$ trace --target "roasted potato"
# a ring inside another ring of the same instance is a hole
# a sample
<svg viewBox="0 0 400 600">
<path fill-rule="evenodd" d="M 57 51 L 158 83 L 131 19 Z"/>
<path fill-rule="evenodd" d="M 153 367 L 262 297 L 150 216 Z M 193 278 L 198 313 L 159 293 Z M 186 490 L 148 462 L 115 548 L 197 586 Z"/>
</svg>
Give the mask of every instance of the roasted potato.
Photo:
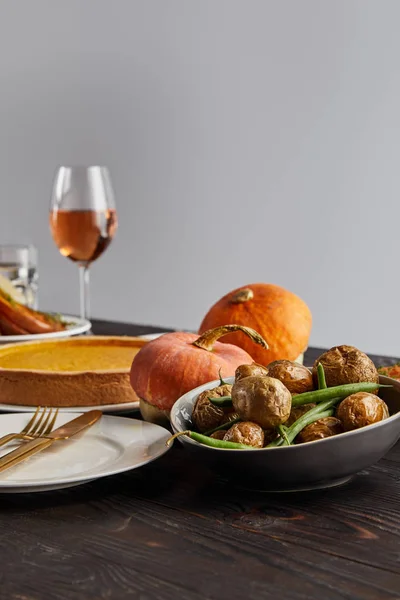
<svg viewBox="0 0 400 600">
<path fill-rule="evenodd" d="M 296 394 L 311 391 L 314 389 L 313 378 L 311 371 L 307 368 L 299 363 L 287 360 L 278 360 L 271 363 L 267 366 L 267 374 L 271 377 L 275 378 L 281 381 L 292 394 Z"/>
<path fill-rule="evenodd" d="M 317 440 L 333 436 L 343 432 L 343 423 L 337 418 L 332 416 L 320 419 L 310 424 L 301 431 L 296 438 L 296 443 L 303 443 Z"/>
<path fill-rule="evenodd" d="M 231 395 L 232 386 L 228 384 L 224 384 L 213 389 L 202 392 L 198 397 L 194 406 L 192 416 L 192 420 L 198 431 L 202 433 L 215 428 L 222 424 L 224 418 L 227 411 L 220 407 L 215 406 L 209 401 L 208 397 L 214 397 L 216 398 Z"/>
<path fill-rule="evenodd" d="M 266 367 L 263 366 L 256 363 L 241 365 L 236 369 L 235 374 L 235 381 L 238 381 L 247 377 L 252 376 L 259 376 L 259 377 L 268 375 L 268 371 Z"/>
<path fill-rule="evenodd" d="M 389 416 L 389 411 L 385 402 L 377 396 L 371 393 L 363 392 L 359 392 L 349 396 L 342 401 L 337 408 L 336 412 L 336 416 L 341 420 L 346 431 L 357 429 L 381 421 Z"/>
<path fill-rule="evenodd" d="M 258 448 L 262 448 L 264 445 L 264 431 L 259 425 L 253 422 L 245 421 L 234 424 L 225 434 L 222 440 L 244 444 Z"/>
<path fill-rule="evenodd" d="M 223 440 L 226 433 L 226 431 L 224 430 L 218 430 L 214 432 L 209 436 L 212 438 L 216 439 Z"/>
<path fill-rule="evenodd" d="M 338 386 L 344 384 L 366 382 L 379 383 L 379 374 L 372 360 L 365 354 L 356 348 L 351 346 L 343 345 L 332 348 L 320 356 L 314 363 L 313 372 L 314 383 L 317 384 L 317 367 L 320 362 L 324 366 L 326 382 L 328 387 Z"/>
<path fill-rule="evenodd" d="M 256 423 L 264 429 L 270 429 L 275 427 L 280 424 L 285 423 L 289 416 L 291 408 L 291 394 L 280 380 L 270 377 L 261 377 L 251 376 L 234 383 L 232 390 L 232 402 L 235 410 L 243 421 L 251 421 Z"/>
</svg>

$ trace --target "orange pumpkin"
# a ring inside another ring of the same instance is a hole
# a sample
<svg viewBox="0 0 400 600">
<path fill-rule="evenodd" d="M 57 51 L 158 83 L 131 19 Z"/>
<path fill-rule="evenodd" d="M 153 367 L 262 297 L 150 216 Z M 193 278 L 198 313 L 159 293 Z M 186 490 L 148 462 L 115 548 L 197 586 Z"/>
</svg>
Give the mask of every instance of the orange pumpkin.
<svg viewBox="0 0 400 600">
<path fill-rule="evenodd" d="M 133 361 L 130 374 L 132 387 L 138 396 L 147 403 L 164 411 L 169 411 L 180 396 L 198 386 L 218 378 L 219 374 L 223 377 L 234 376 L 236 368 L 242 364 L 251 363 L 252 359 L 248 353 L 237 346 L 223 343 L 216 341 L 221 337 L 232 331 L 241 331 L 247 334 L 252 341 L 265 347 L 269 347 L 259 334 L 251 329 L 237 325 L 224 326 L 206 332 L 200 337 L 195 334 L 183 332 L 175 332 L 165 334 L 143 346 L 136 355 Z"/>
<path fill-rule="evenodd" d="M 270 284 L 258 283 L 239 288 L 227 294 L 212 307 L 204 318 L 199 330 L 199 334 L 211 328 L 231 323 L 235 323 L 255 329 L 269 342 L 269 350 L 251 344 L 248 339 L 235 333 L 224 338 L 223 342 L 237 345 L 248 352 L 257 363 L 266 365 L 275 360 L 285 359 L 294 361 L 307 349 L 312 322 L 311 312 L 305 302 L 296 295 L 276 285 Z"/>
</svg>

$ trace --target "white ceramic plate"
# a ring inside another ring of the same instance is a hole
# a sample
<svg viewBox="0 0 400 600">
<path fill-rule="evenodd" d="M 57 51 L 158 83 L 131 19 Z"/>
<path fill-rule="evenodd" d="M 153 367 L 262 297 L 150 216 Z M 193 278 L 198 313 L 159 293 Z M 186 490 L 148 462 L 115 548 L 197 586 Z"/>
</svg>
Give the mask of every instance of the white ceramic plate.
<svg viewBox="0 0 400 600">
<path fill-rule="evenodd" d="M 65 338 L 85 333 L 91 329 L 91 322 L 85 319 L 81 319 L 77 317 L 68 315 L 61 315 L 62 319 L 70 324 L 65 330 L 44 334 L 21 335 L 5 336 L 0 336 L 0 344 L 30 341 L 35 341 Z"/>
<path fill-rule="evenodd" d="M 121 417 L 103 416 L 94 426 L 69 440 L 56 442 L 49 448 L 0 474 L 0 493 L 27 493 L 60 489 L 86 483 L 93 480 L 138 468 L 156 459 L 167 452 L 166 440 L 170 437 L 170 432 L 159 426 L 149 423 Z M 0 416 L 0 437 L 7 433 L 19 431 L 28 423 L 29 414 L 8 414 Z M 72 414 L 59 414 L 55 426 L 58 427 L 82 413 L 76 412 Z M 17 446 L 10 444 L 1 448 L 1 456 Z"/>
</svg>

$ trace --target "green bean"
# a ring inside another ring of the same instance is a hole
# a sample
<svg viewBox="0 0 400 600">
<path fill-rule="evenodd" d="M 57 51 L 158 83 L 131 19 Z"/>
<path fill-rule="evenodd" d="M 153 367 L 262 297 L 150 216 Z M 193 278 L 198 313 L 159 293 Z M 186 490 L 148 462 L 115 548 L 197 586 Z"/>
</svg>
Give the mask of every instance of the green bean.
<svg viewBox="0 0 400 600">
<path fill-rule="evenodd" d="M 318 385 L 318 389 L 326 389 L 327 387 L 326 381 L 324 368 L 322 364 L 323 363 L 318 363 L 317 369 Z"/>
<path fill-rule="evenodd" d="M 332 407 L 331 409 L 319 412 L 319 413 L 304 420 L 304 422 L 300 423 L 297 422 L 297 425 L 287 436 L 289 440 L 293 441 L 302 430 L 309 425 L 319 420 L 324 418 L 334 416 L 335 411 Z M 281 445 L 282 446 L 288 445 L 284 439 Z"/>
<path fill-rule="evenodd" d="M 296 426 L 291 430 L 287 436 L 289 440 L 293 441 L 302 430 L 310 424 L 323 418 L 333 416 L 335 411 L 333 407 L 324 411 L 320 411 L 320 412 L 310 416 L 302 421 L 300 419 L 296 422 Z M 281 445 L 287 445 L 285 439 Z"/>
<path fill-rule="evenodd" d="M 188 430 L 177 433 L 170 437 L 166 442 L 169 447 L 174 439 L 183 435 L 185 435 L 189 437 L 195 441 L 201 444 L 216 448 L 225 449 L 255 449 L 253 446 L 245 445 L 244 444 L 227 441 L 212 438 L 202 434 Z"/>
<path fill-rule="evenodd" d="M 231 407 L 232 405 L 232 400 L 231 396 L 223 396 L 221 397 L 208 397 L 208 400 L 214 405 L 218 407 Z"/>
<path fill-rule="evenodd" d="M 209 436 L 216 431 L 228 429 L 233 425 L 241 421 L 242 420 L 238 417 L 220 425 L 219 426 L 204 433 L 204 435 Z"/>
<path fill-rule="evenodd" d="M 331 416 L 334 412 L 333 408 L 342 398 L 335 398 L 322 402 L 297 419 L 291 426 L 286 429 L 286 437 L 290 444 L 292 443 L 297 435 L 308 425 L 318 420 L 327 416 Z M 282 437 L 270 443 L 267 447 L 274 447 L 283 445 L 287 445 L 284 439 Z"/>
<path fill-rule="evenodd" d="M 354 393 L 363 392 L 372 392 L 381 387 L 393 387 L 391 386 L 368 382 L 362 382 L 358 383 L 346 384 L 339 386 L 331 387 L 324 389 L 301 393 L 292 397 L 292 407 L 300 406 L 304 404 L 313 403 L 317 403 L 337 397 L 344 398 Z"/>
<path fill-rule="evenodd" d="M 286 427 L 282 424 L 278 425 L 277 429 L 280 435 L 283 440 L 285 445 L 291 445 L 291 443 L 287 435 L 288 428 Z"/>
</svg>

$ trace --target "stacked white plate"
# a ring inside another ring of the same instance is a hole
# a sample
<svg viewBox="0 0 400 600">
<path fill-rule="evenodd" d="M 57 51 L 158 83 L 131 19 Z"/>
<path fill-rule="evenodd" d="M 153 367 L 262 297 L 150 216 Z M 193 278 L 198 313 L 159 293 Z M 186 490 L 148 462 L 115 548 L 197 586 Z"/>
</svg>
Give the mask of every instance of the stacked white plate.
<svg viewBox="0 0 400 600">
<path fill-rule="evenodd" d="M 168 449 L 166 442 L 171 434 L 165 429 L 159 426 L 133 419 L 103 415 L 97 423 L 82 433 L 67 440 L 54 442 L 51 447 L 29 458 L 24 462 L 0 473 L 0 493 L 14 493 L 48 491 L 69 487 L 89 482 L 93 480 L 141 467 L 163 455 Z M 0 416 L 0 437 L 9 433 L 22 431 L 32 416 L 28 414 L 8 414 Z M 58 414 L 54 429 L 83 413 Z M 11 443 L 0 448 L 0 456 L 14 450 L 17 446 Z"/>
</svg>

